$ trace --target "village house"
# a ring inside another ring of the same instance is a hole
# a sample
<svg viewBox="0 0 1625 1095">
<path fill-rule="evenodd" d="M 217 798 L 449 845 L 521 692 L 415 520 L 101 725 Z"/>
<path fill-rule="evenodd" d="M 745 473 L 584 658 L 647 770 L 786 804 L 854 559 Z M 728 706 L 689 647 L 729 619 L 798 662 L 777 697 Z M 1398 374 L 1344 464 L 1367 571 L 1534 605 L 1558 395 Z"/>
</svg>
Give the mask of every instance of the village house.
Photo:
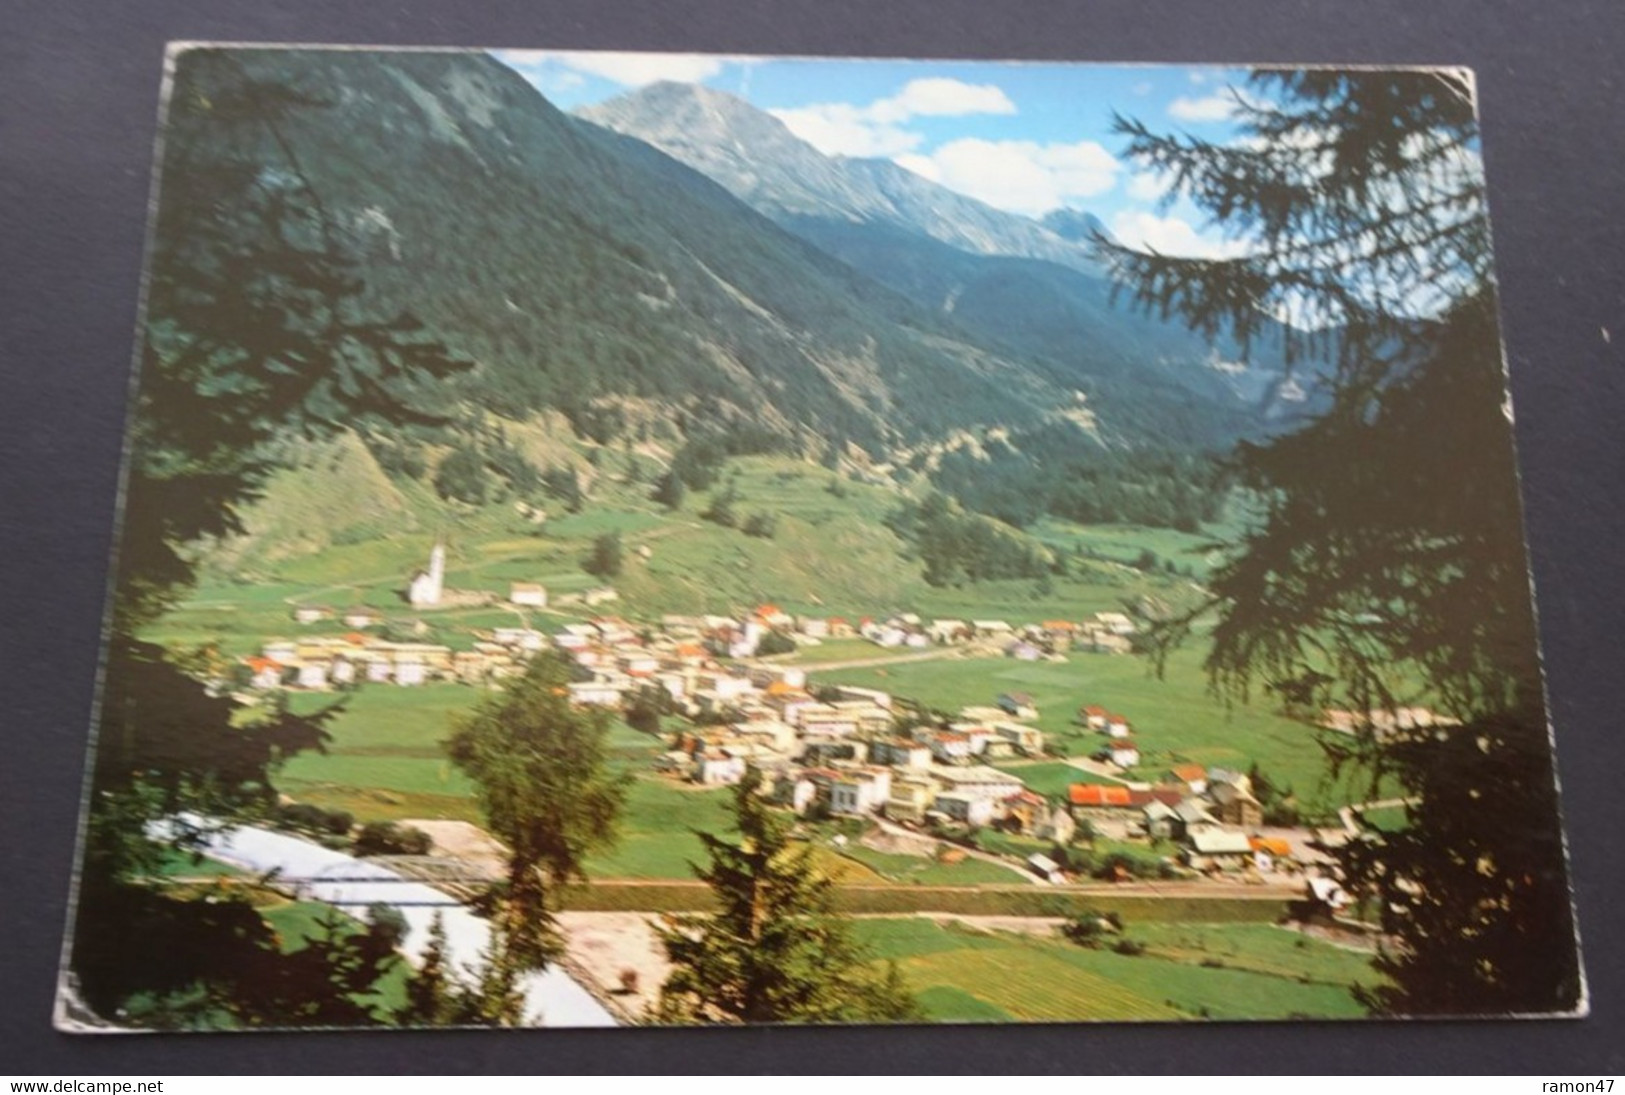
<svg viewBox="0 0 1625 1095">
<path fill-rule="evenodd" d="M 250 686 L 261 690 L 277 688 L 282 684 L 283 665 L 270 657 L 250 657 L 244 660 L 251 673 Z"/>
<path fill-rule="evenodd" d="M 627 686 L 626 682 L 603 678 L 582 682 L 572 682 L 566 686 L 571 704 L 579 706 L 599 706 L 618 707 L 622 705 Z"/>
<path fill-rule="evenodd" d="M 1215 831 L 1222 827 L 1217 819 L 1210 814 L 1202 803 L 1193 799 L 1187 799 L 1174 806 L 1173 836 L 1178 839 L 1189 839 L 1197 833 Z"/>
<path fill-rule="evenodd" d="M 1091 628 L 1079 633 L 1073 648 L 1096 653 L 1123 655 L 1133 653 L 1133 644 L 1128 638 L 1103 628 Z"/>
<path fill-rule="evenodd" d="M 947 793 L 964 795 L 993 802 L 998 802 L 1018 794 L 1026 788 L 1017 776 L 986 766 L 969 766 L 953 768 L 933 768 L 929 773 Z"/>
<path fill-rule="evenodd" d="M 354 606 L 345 610 L 343 621 L 346 626 L 352 628 L 366 628 L 376 626 L 381 622 L 381 615 L 374 610 L 365 606 Z"/>
<path fill-rule="evenodd" d="M 1005 651 L 1006 656 L 1022 661 L 1038 661 L 1043 655 L 1043 651 L 1033 643 L 1023 640 L 1010 644 Z"/>
<path fill-rule="evenodd" d="M 932 622 L 926 629 L 926 633 L 930 640 L 940 645 L 946 645 L 964 642 L 972 636 L 973 629 L 966 621 L 954 619 L 939 619 Z"/>
<path fill-rule="evenodd" d="M 1047 882 L 1059 884 L 1064 881 L 1065 877 L 1059 864 L 1049 857 L 1041 853 L 1033 853 L 1027 858 L 1026 863 L 1029 869 Z"/>
<path fill-rule="evenodd" d="M 739 783 L 743 779 L 747 764 L 744 758 L 727 749 L 706 749 L 694 757 L 694 780 L 705 785 L 730 785 Z"/>
<path fill-rule="evenodd" d="M 548 602 L 546 587 L 537 583 L 527 583 L 515 582 L 510 584 L 508 599 L 511 604 L 528 607 L 545 608 Z"/>
<path fill-rule="evenodd" d="M 933 758 L 942 764 L 950 765 L 968 763 L 974 754 L 970 735 L 952 730 L 941 730 L 934 733 L 929 740 L 929 747 Z"/>
<path fill-rule="evenodd" d="M 1001 638 L 1010 634 L 1013 630 L 1012 626 L 1007 622 L 1000 620 L 974 620 L 971 625 L 975 638 Z"/>
<path fill-rule="evenodd" d="M 1114 816 L 1120 816 L 1136 808 L 1129 788 L 1121 785 L 1087 784 L 1071 784 L 1068 789 L 1068 803 L 1074 818 L 1088 818 L 1101 819 Z"/>
<path fill-rule="evenodd" d="M 1097 705 L 1090 705 L 1080 709 L 1078 718 L 1088 729 L 1104 731 L 1109 712 L 1104 708 Z"/>
<path fill-rule="evenodd" d="M 312 624 L 329 618 L 332 610 L 326 606 L 312 605 L 297 605 L 293 611 L 293 617 L 299 624 Z"/>
<path fill-rule="evenodd" d="M 761 604 L 755 611 L 756 618 L 769 628 L 789 628 L 793 623 L 793 617 L 774 604 Z"/>
<path fill-rule="evenodd" d="M 1226 824 L 1251 828 L 1262 824 L 1262 806 L 1253 794 L 1250 777 L 1245 774 L 1221 768 L 1212 768 L 1208 773 L 1207 797 L 1214 803 L 1214 811 L 1217 817 Z"/>
<path fill-rule="evenodd" d="M 1291 864 L 1293 857 L 1293 851 L 1289 842 L 1283 839 L 1258 836 L 1252 836 L 1249 841 L 1253 854 L 1253 866 L 1262 873 L 1272 873 L 1279 868 L 1284 868 Z"/>
<path fill-rule="evenodd" d="M 873 706 L 890 711 L 893 705 L 892 695 L 884 691 L 849 685 L 836 685 L 833 692 L 838 701 L 864 702 Z"/>
<path fill-rule="evenodd" d="M 997 706 L 1008 715 L 1020 719 L 1034 719 L 1038 717 L 1038 712 L 1030 694 L 1023 692 L 1002 693 L 998 698 Z"/>
<path fill-rule="evenodd" d="M 819 617 L 802 617 L 797 624 L 797 629 L 799 633 L 811 639 L 820 640 L 830 637 L 830 628 L 827 620 Z"/>
<path fill-rule="evenodd" d="M 932 749 L 928 744 L 905 739 L 879 738 L 870 742 L 870 759 L 875 763 L 910 769 L 921 770 L 929 768 L 932 760 Z"/>
<path fill-rule="evenodd" d="M 620 600 L 617 591 L 610 587 L 596 587 L 585 591 L 581 598 L 584 605 L 591 607 Z"/>
<path fill-rule="evenodd" d="M 941 792 L 936 797 L 933 809 L 951 820 L 964 823 L 974 828 L 985 827 L 993 821 L 996 815 L 996 805 L 994 801 L 958 792 Z"/>
<path fill-rule="evenodd" d="M 1111 713 L 1106 715 L 1103 728 L 1108 737 L 1118 739 L 1129 737 L 1132 731 L 1131 722 L 1124 716 L 1119 714 Z"/>
<path fill-rule="evenodd" d="M 1200 764 L 1178 764 L 1169 768 L 1163 775 L 1163 782 L 1180 787 L 1194 795 L 1205 794 L 1207 787 L 1207 770 Z"/>
<path fill-rule="evenodd" d="M 1032 834 L 1035 838 L 1063 845 L 1070 843 L 1076 834 L 1076 822 L 1064 806 L 1046 806 L 1039 816 L 1034 826 Z"/>
<path fill-rule="evenodd" d="M 827 623 L 830 639 L 849 639 L 854 637 L 855 631 L 853 625 L 843 617 L 836 616 L 828 619 Z"/>
<path fill-rule="evenodd" d="M 1044 797 L 1024 788 L 1023 790 L 1003 800 L 1004 819 L 1011 831 L 1026 835 L 1032 835 L 1047 813 L 1047 802 Z"/>
<path fill-rule="evenodd" d="M 1178 824 L 1178 815 L 1174 808 L 1161 801 L 1154 799 L 1142 809 L 1142 827 L 1146 836 L 1153 840 L 1173 839 L 1176 835 Z"/>
<path fill-rule="evenodd" d="M 1044 746 L 1044 733 L 1036 728 L 1005 721 L 993 724 L 992 729 L 997 737 L 1011 743 L 1018 752 L 1030 757 L 1041 756 Z"/>
<path fill-rule="evenodd" d="M 891 790 L 884 808 L 886 816 L 892 820 L 916 824 L 923 823 L 927 812 L 931 810 L 935 801 L 937 788 L 934 782 L 922 776 L 910 774 L 894 777 Z"/>
<path fill-rule="evenodd" d="M 1141 755 L 1137 745 L 1131 738 L 1114 738 L 1108 749 L 1109 758 L 1112 764 L 1123 769 L 1129 769 L 1138 765 L 1141 760 Z"/>
<path fill-rule="evenodd" d="M 1135 634 L 1137 630 L 1132 620 L 1124 614 L 1116 612 L 1100 612 L 1095 614 L 1094 619 L 1097 624 L 1116 635 L 1125 637 Z"/>
<path fill-rule="evenodd" d="M 839 777 L 832 782 L 830 788 L 830 811 L 837 815 L 860 815 L 876 812 L 885 804 L 891 793 L 891 773 L 886 768 L 866 768 L 838 769 Z"/>
</svg>

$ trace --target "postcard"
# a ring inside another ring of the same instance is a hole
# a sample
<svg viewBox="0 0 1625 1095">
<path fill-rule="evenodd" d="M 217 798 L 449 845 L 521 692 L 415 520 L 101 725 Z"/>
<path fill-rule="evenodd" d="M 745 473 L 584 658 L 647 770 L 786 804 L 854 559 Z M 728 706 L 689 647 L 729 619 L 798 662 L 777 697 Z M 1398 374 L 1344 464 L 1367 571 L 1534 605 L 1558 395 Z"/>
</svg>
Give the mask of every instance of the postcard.
<svg viewBox="0 0 1625 1095">
<path fill-rule="evenodd" d="M 180 44 L 168 56 L 116 558 L 56 1024 L 72 1031 L 415 1027 L 1256 1020 L 1583 1014 L 1585 1007 L 1524 542 L 1472 74 L 1462 69 L 1130 65 Z"/>
</svg>

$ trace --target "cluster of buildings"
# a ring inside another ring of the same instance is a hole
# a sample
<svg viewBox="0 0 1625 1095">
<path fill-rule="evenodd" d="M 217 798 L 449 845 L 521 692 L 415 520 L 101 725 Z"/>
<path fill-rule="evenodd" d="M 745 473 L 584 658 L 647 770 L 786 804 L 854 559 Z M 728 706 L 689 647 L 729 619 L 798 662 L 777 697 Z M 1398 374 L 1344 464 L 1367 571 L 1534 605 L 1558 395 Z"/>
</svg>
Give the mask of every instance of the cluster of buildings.
<svg viewBox="0 0 1625 1095">
<path fill-rule="evenodd" d="M 242 660 L 249 688 L 258 691 L 286 688 L 318 690 L 356 686 L 366 683 L 417 686 L 438 680 L 477 684 L 520 674 L 526 660 L 549 644 L 548 636 L 534 629 L 517 627 L 478 632 L 470 650 L 456 650 L 441 644 L 389 640 L 357 630 L 343 635 L 265 642 L 259 655 Z"/>
<path fill-rule="evenodd" d="M 1075 784 L 1068 788 L 1068 804 L 1075 819 L 1112 825 L 1127 835 L 1178 843 L 1184 864 L 1198 871 L 1240 870 L 1250 867 L 1266 872 L 1286 869 L 1299 859 L 1299 853 L 1287 840 L 1260 834 L 1264 813 L 1247 774 L 1218 767 L 1206 768 L 1198 764 L 1178 764 L 1162 773 L 1157 783 L 1150 786 Z"/>
<path fill-rule="evenodd" d="M 1174 841 L 1193 870 L 1276 869 L 1295 858 L 1285 842 L 1257 834 L 1263 812 L 1245 773 L 1186 764 L 1167 769 L 1154 784 L 1073 784 L 1063 802 L 1051 802 L 994 762 L 1043 755 L 1044 734 L 1029 723 L 1039 716 L 1032 697 L 1019 691 L 998 695 L 989 706 L 966 707 L 944 724 L 903 716 L 887 692 L 852 686 L 810 688 L 803 668 L 751 660 L 771 632 L 819 640 L 860 636 L 885 647 L 981 642 L 1022 658 L 1030 646 L 1040 657 L 1067 649 L 1125 649 L 1134 624 L 1120 613 L 1100 613 L 1087 623 L 1052 621 L 1016 628 L 1001 621 L 922 620 L 909 614 L 884 620 L 793 617 L 769 603 L 739 616 L 664 616 L 657 627 L 644 627 L 610 615 L 566 624 L 550 635 L 525 626 L 477 631 L 471 649 L 382 639 L 358 629 L 345 635 L 266 643 L 259 657 L 245 659 L 252 687 L 322 689 L 368 683 L 414 686 L 436 680 L 484 683 L 522 672 L 525 661 L 543 648 L 557 648 L 580 668 L 579 679 L 568 686 L 572 703 L 627 710 L 638 704 L 689 718 L 658 763 L 664 772 L 705 785 L 736 784 L 754 771 L 774 800 L 800 814 L 883 818 L 910 826 L 935 822 L 991 826 L 1066 844 L 1085 820 L 1132 837 Z M 1077 719 L 1105 739 L 1098 756 L 1125 770 L 1142 764 L 1129 719 L 1102 706 L 1085 706 Z M 508 600 L 517 606 L 546 607 L 545 588 L 514 582 Z M 438 549 L 421 584 L 434 586 L 443 565 Z"/>
<path fill-rule="evenodd" d="M 886 648 L 970 644 L 995 648 L 1011 657 L 1032 660 L 1076 650 L 1109 653 L 1131 653 L 1136 626 L 1128 616 L 1115 612 L 1100 612 L 1083 622 L 1059 620 L 1017 626 L 1000 619 L 924 619 L 912 612 L 881 619 L 865 617 L 854 623 L 842 617 L 802 617 L 793 619 L 768 605 L 782 619 L 775 625 L 789 628 L 802 637 L 816 640 L 860 637 Z"/>
</svg>

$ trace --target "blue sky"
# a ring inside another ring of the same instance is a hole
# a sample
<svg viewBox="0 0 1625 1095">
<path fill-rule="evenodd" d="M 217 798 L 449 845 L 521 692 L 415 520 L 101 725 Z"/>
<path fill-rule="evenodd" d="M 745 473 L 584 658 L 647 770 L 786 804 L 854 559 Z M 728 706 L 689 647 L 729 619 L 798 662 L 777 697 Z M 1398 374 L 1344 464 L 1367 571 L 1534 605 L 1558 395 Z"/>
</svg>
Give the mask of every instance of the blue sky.
<svg viewBox="0 0 1625 1095">
<path fill-rule="evenodd" d="M 1165 188 L 1123 156 L 1122 140 L 1110 132 L 1113 111 L 1142 120 L 1156 130 L 1177 129 L 1221 141 L 1233 135 L 1231 89 L 1244 81 L 1242 70 L 1176 66 L 1117 66 L 1045 63 L 747 58 L 690 54 L 500 51 L 493 54 L 522 74 L 552 102 L 567 110 L 612 97 L 663 78 L 701 84 L 735 94 L 779 117 L 798 135 L 828 154 L 889 158 L 954 190 L 1007 210 L 1035 217 L 1062 206 L 1094 212 L 1127 244 L 1148 245 L 1169 254 L 1218 255 L 1232 248 L 1189 203 L 1178 199 L 1165 209 L 1158 204 Z"/>
</svg>

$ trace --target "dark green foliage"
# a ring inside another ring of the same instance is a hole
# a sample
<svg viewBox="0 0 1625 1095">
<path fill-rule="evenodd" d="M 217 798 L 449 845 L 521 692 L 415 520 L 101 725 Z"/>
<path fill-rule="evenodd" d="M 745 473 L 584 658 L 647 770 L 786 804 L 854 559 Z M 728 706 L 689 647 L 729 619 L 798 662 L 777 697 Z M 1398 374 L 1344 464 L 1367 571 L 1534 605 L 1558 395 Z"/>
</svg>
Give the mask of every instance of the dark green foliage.
<svg viewBox="0 0 1625 1095">
<path fill-rule="evenodd" d="M 714 495 L 709 506 L 700 516 L 724 528 L 734 528 L 738 521 L 735 506 L 738 500 L 738 494 L 731 483 Z"/>
<path fill-rule="evenodd" d="M 569 513 L 579 512 L 584 500 L 579 478 L 574 469 L 567 467 L 550 467 L 541 473 L 540 482 L 548 495 L 562 502 Z"/>
<path fill-rule="evenodd" d="M 982 459 L 961 450 L 946 454 L 930 477 L 933 485 L 968 508 L 1022 529 L 1047 512 L 1086 524 L 1125 523 L 1191 529 L 1220 518 L 1227 487 L 1225 470 L 1200 453 L 1169 452 L 1154 446 L 1123 453 L 1102 450 L 1081 442 L 1075 428 L 1053 424 L 1015 432 L 1009 441 L 985 444 Z"/>
<path fill-rule="evenodd" d="M 755 653 L 760 656 L 768 656 L 793 653 L 799 648 L 793 638 L 779 630 L 770 630 L 760 639 Z"/>
<path fill-rule="evenodd" d="M 756 512 L 746 518 L 740 530 L 747 535 L 759 538 L 770 539 L 775 536 L 777 528 L 777 519 L 771 514 L 764 512 Z"/>
<path fill-rule="evenodd" d="M 571 706 L 567 686 L 573 678 L 571 662 L 553 652 L 533 658 L 524 676 L 510 682 L 505 693 L 487 699 L 456 726 L 446 745 L 449 756 L 477 785 L 477 796 L 491 832 L 510 849 L 509 873 L 498 897 L 495 923 L 504 936 L 502 954 L 522 969 L 540 966 L 556 954 L 559 944 L 552 911 L 556 888 L 584 875 L 583 864 L 588 854 L 611 843 L 630 777 L 609 771 L 610 713 L 598 707 L 577 709 Z"/>
<path fill-rule="evenodd" d="M 217 1022 L 372 1022 L 380 1018 L 351 998 L 383 973 L 390 948 L 371 930 L 359 942 L 334 931 L 293 969 L 282 962 L 263 920 L 247 904 L 166 896 L 142 882 L 152 863 L 147 822 L 183 811 L 219 821 L 260 816 L 275 802 L 271 776 L 283 758 L 321 744 L 335 707 L 301 718 L 278 706 L 250 718 L 228 697 L 213 694 L 193 668 L 134 636 L 192 585 L 198 541 L 240 531 L 240 509 L 255 499 L 291 443 L 348 428 L 439 423 L 428 388 L 465 368 L 408 315 L 368 298 L 356 249 L 289 139 L 301 116 L 324 107 L 320 94 L 254 79 L 224 51 L 190 50 L 179 56 L 170 104 L 142 343 L 141 388 L 133 411 L 123 529 L 71 961 L 83 998 L 99 1013 L 111 1016 L 139 997 L 158 1009 L 139 1021 L 163 1025 L 200 1000 Z M 197 846 L 198 831 L 177 824 L 168 840 L 181 847 Z"/>
<path fill-rule="evenodd" d="M 343 836 L 348 834 L 354 824 L 354 818 L 348 811 L 327 809 L 307 803 L 289 803 L 278 806 L 275 811 L 275 821 L 279 826 L 301 832 L 331 836 Z"/>
<path fill-rule="evenodd" d="M 590 554 L 582 565 L 587 572 L 609 580 L 619 575 L 624 564 L 624 552 L 619 532 L 603 533 L 595 538 Z"/>
<path fill-rule="evenodd" d="M 985 518 L 963 512 L 944 496 L 934 492 L 918 503 L 906 503 L 887 521 L 892 529 L 912 544 L 923 565 L 923 577 L 930 585 L 939 586 L 1008 578 L 1041 578 L 1049 575 L 1050 563 L 1040 548 Z"/>
<path fill-rule="evenodd" d="M 434 478 L 435 489 L 442 497 L 477 505 L 485 501 L 491 486 L 490 479 L 484 460 L 476 449 L 469 448 L 457 448 L 440 462 Z"/>
<path fill-rule="evenodd" d="M 1240 483 L 1263 502 L 1263 519 L 1211 581 L 1218 618 L 1208 668 L 1217 686 L 1242 699 L 1257 680 L 1289 686 L 1288 703 L 1327 698 L 1355 711 L 1423 704 L 1461 722 L 1450 729 L 1325 736 L 1335 768 L 1419 798 L 1404 829 L 1350 842 L 1336 854 L 1349 886 L 1374 898 L 1385 929 L 1399 944 L 1376 961 L 1389 982 L 1362 997 L 1382 1013 L 1512 1013 L 1572 1009 L 1579 983 L 1504 387 L 1476 123 L 1469 83 L 1451 71 L 1351 72 L 1258 72 L 1241 121 L 1255 141 L 1219 146 L 1121 121 L 1132 159 L 1158 171 L 1249 246 L 1240 258 L 1198 261 L 1106 249 L 1138 305 L 1207 331 L 1230 325 L 1244 340 L 1260 334 L 1260 316 L 1287 314 L 1298 322 L 1287 351 L 1325 350 L 1334 363 L 1320 417 L 1269 444 L 1241 447 L 1235 462 Z M 1162 628 L 1176 640 L 1186 621 Z"/>
<path fill-rule="evenodd" d="M 716 914 L 675 916 L 658 931 L 674 968 L 662 989 L 657 1019 L 667 1022 L 907 1022 L 921 1017 L 894 964 L 881 976 L 874 971 L 870 957 L 853 941 L 847 923 L 832 910 L 832 883 L 813 865 L 811 845 L 791 841 L 789 822 L 771 811 L 759 794 L 760 778 L 752 773 L 733 792 L 737 842 L 701 832 L 709 863 L 695 871 L 713 890 L 718 906 Z"/>
<path fill-rule="evenodd" d="M 353 846 L 354 853 L 359 856 L 400 855 L 422 856 L 428 854 L 433 846 L 431 838 L 421 830 L 391 822 L 371 822 L 362 826 L 355 839 Z"/>
<path fill-rule="evenodd" d="M 683 480 L 673 469 L 661 477 L 651 499 L 670 510 L 681 509 L 687 489 Z"/>
</svg>

